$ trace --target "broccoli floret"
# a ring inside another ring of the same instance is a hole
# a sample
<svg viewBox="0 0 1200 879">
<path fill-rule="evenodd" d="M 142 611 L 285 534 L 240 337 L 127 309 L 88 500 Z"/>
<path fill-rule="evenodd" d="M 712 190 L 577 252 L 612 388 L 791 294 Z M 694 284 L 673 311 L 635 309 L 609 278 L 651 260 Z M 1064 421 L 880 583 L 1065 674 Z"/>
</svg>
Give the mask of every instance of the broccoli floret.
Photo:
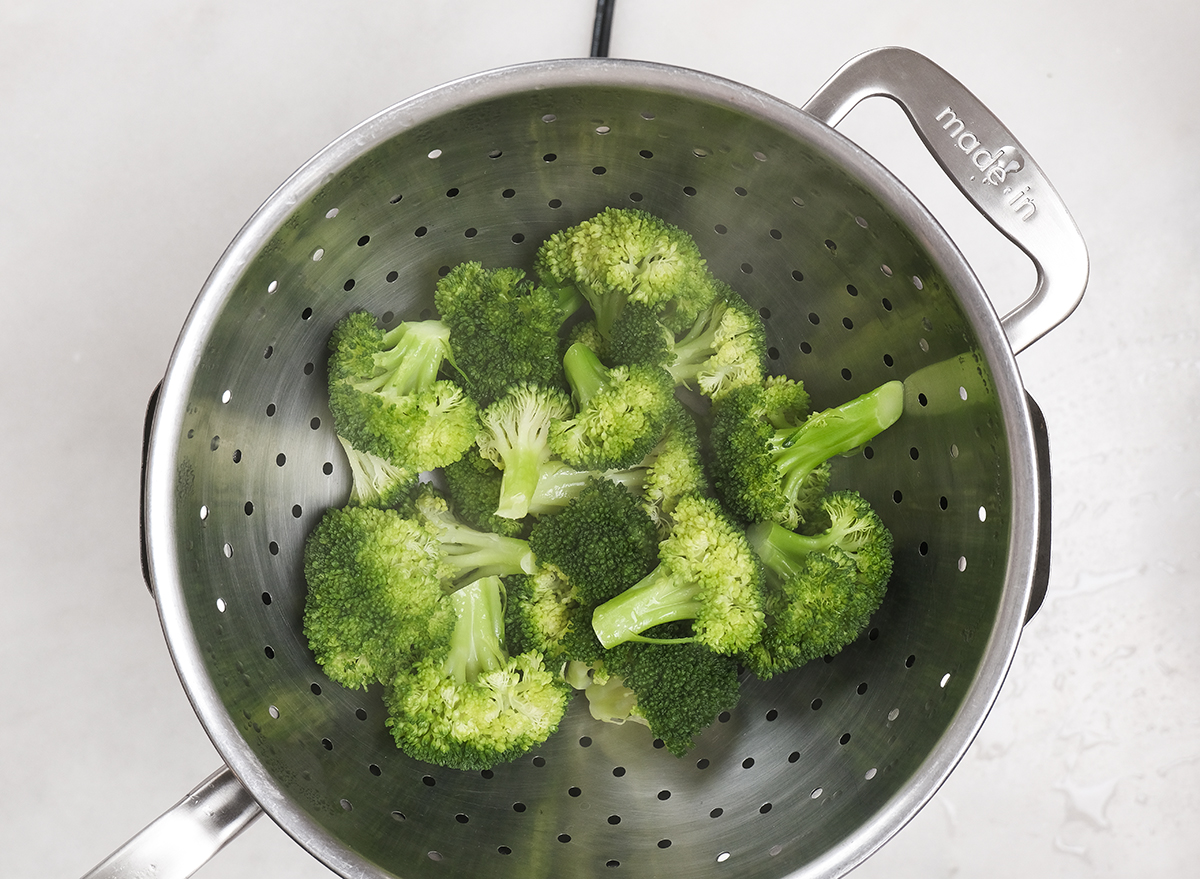
<svg viewBox="0 0 1200 879">
<path fill-rule="evenodd" d="M 528 520 L 507 518 L 496 515 L 500 497 L 503 474 L 490 460 L 471 449 L 458 461 L 445 466 L 442 470 L 451 507 L 457 517 L 465 524 L 483 531 L 491 531 L 509 537 L 527 537 Z"/>
<path fill-rule="evenodd" d="M 827 496 L 821 504 L 831 526 L 817 535 L 800 535 L 772 522 L 756 523 L 747 530 L 748 539 L 768 570 L 767 621 L 761 641 L 741 657 L 748 667 L 762 680 L 816 658 L 837 653 L 859 635 L 884 598 L 893 565 L 893 536 L 877 514 L 856 491 L 836 491 Z"/>
<path fill-rule="evenodd" d="M 634 209 L 608 208 L 593 218 L 552 235 L 540 246 L 534 266 L 542 283 L 557 289 L 573 286 L 592 307 L 599 335 L 605 340 L 626 302 L 640 302 L 652 308 L 664 323 L 677 332 L 690 325 L 717 295 L 711 276 L 693 239 L 686 232 L 648 213 Z"/>
<path fill-rule="evenodd" d="M 564 392 L 525 382 L 513 386 L 480 414 L 481 429 L 478 434 L 477 443 L 480 453 L 503 471 L 496 516 L 519 520 L 526 516 L 541 473 L 551 459 L 550 435 L 553 425 L 571 415 L 571 401 Z"/>
<path fill-rule="evenodd" d="M 605 366 L 592 350 L 581 344 L 574 344 L 565 352 L 564 365 L 575 408 L 573 415 L 554 423 L 550 436 L 550 449 L 567 463 L 577 468 L 600 470 L 627 468 L 641 461 L 662 438 L 667 419 L 677 403 L 670 375 L 660 368 L 639 364 L 611 369 Z"/>
<path fill-rule="evenodd" d="M 599 643 L 607 649 L 630 640 L 659 641 L 642 633 L 655 626 L 674 621 L 691 621 L 691 634 L 682 640 L 699 643 L 718 653 L 733 655 L 747 650 L 759 640 L 764 622 L 764 574 L 762 565 L 751 549 L 744 533 L 724 512 L 715 500 L 694 495 L 683 498 L 676 507 L 670 532 L 658 546 L 659 565 L 635 585 L 596 608 L 591 621 Z"/>
<path fill-rule="evenodd" d="M 601 477 L 592 477 L 580 492 L 559 513 L 539 518 L 531 530 L 529 542 L 539 566 L 552 566 L 570 585 L 567 610 L 569 623 L 561 639 L 564 656 L 587 663 L 598 659 L 603 652 L 591 625 L 592 612 L 599 605 L 618 595 L 645 576 L 655 564 L 657 537 L 654 524 L 645 512 L 638 498 L 624 487 Z"/>
<path fill-rule="evenodd" d="M 430 486 L 423 486 L 414 501 L 416 514 L 435 538 L 440 561 L 449 572 L 447 576 L 458 584 L 488 576 L 500 576 L 532 572 L 535 568 L 535 561 L 529 544 L 526 540 L 472 528 L 462 522 L 451 512 L 446 498 Z"/>
<path fill-rule="evenodd" d="M 435 304 L 441 319 L 450 329 L 449 345 L 468 392 L 481 407 L 496 401 L 514 383 L 525 381 L 550 387 L 565 388 L 558 334 L 567 318 L 583 305 L 583 300 L 569 288 L 557 291 L 533 283 L 520 268 L 486 269 L 478 262 L 465 262 L 455 267 L 435 285 Z"/>
<path fill-rule="evenodd" d="M 473 581 L 453 593 L 445 602 L 453 608 L 454 626 L 443 650 L 429 653 L 412 668 L 399 670 L 384 693 L 389 715 L 386 722 L 399 746 L 409 757 L 444 767 L 477 771 L 513 760 L 547 739 L 557 728 L 568 703 L 570 691 L 546 666 L 539 652 L 509 654 L 504 645 L 503 600 L 500 578 L 492 576 Z"/>
<path fill-rule="evenodd" d="M 615 323 L 608 349 L 609 361 L 615 364 L 643 363 L 661 366 L 669 372 L 676 384 L 699 392 L 715 400 L 734 387 L 762 382 L 765 376 L 766 348 L 765 329 L 760 315 L 738 294 L 725 284 L 716 282 L 721 295 L 701 313 L 683 335 L 677 338 L 649 309 L 636 303 L 629 303 Z"/>
<path fill-rule="evenodd" d="M 610 651 L 605 660 L 605 666 L 610 675 L 604 689 L 615 691 L 618 686 L 626 687 L 636 697 L 629 711 L 631 719 L 643 720 L 671 753 L 681 757 L 694 746 L 694 737 L 713 723 L 720 713 L 736 706 L 740 695 L 738 659 L 712 651 L 698 643 L 648 643 L 628 642 Z M 665 627 L 664 636 L 671 637 L 670 627 Z M 614 709 L 619 706 L 610 704 L 605 708 Z M 584 692 L 591 697 L 591 687 Z"/>
<path fill-rule="evenodd" d="M 444 592 L 436 542 L 425 526 L 393 510 L 356 506 L 328 509 L 304 543 L 304 574 L 308 590 L 303 615 L 303 630 L 316 659 L 330 679 L 350 688 L 362 688 L 376 681 L 389 679 L 396 669 L 410 663 L 413 657 L 448 635 L 454 617 L 442 602 Z"/>
<path fill-rule="evenodd" d="M 473 442 L 477 431 L 477 406 L 455 382 L 437 377 L 450 355 L 448 325 L 436 320 L 404 322 L 385 334 L 367 311 L 350 313 L 336 324 L 329 341 L 330 356 L 328 363 L 329 402 L 337 434 L 353 448 L 385 460 L 397 467 L 419 471 L 431 470 L 458 459 Z"/>
<path fill-rule="evenodd" d="M 377 507 L 393 507 L 406 499 L 417 484 L 420 475 L 418 471 L 408 467 L 397 466 L 382 458 L 356 449 L 343 437 L 337 436 L 349 464 L 352 480 L 349 503 Z"/>
<path fill-rule="evenodd" d="M 575 607 L 570 583 L 553 565 L 541 565 L 531 574 L 514 575 L 503 578 L 506 593 L 505 608 L 506 645 L 511 652 L 517 653 L 537 650 L 549 661 L 560 657 L 563 652 L 563 641 L 571 621 L 571 614 Z"/>
<path fill-rule="evenodd" d="M 894 380 L 839 406 L 804 417 L 809 399 L 799 382 L 772 377 L 761 385 L 748 385 L 732 390 L 713 405 L 710 438 L 713 485 L 718 495 L 733 515 L 747 522 L 774 521 L 793 530 L 810 522 L 829 483 L 828 460 L 858 448 L 895 422 L 903 410 L 903 383 Z"/>
</svg>

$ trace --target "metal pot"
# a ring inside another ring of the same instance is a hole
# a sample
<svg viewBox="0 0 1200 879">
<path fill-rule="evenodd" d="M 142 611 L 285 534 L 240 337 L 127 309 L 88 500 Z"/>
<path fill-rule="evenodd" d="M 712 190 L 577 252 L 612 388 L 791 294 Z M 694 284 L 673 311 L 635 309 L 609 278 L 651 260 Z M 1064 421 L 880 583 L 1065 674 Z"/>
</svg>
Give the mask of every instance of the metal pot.
<svg viewBox="0 0 1200 879">
<path fill-rule="evenodd" d="M 737 83 L 690 70 L 606 58 L 535 63 L 470 76 L 400 102 L 338 139 L 287 180 L 247 223 L 214 269 L 185 324 L 148 418 L 143 519 L 146 572 L 183 686 L 226 766 L 90 875 L 123 876 L 138 863 L 154 863 L 158 876 L 186 876 L 261 811 L 342 876 L 573 875 L 804 877 L 841 875 L 875 851 L 925 804 L 961 758 L 997 696 L 1026 620 L 1040 604 L 1049 570 L 1049 474 L 1044 424 L 1022 386 L 1013 356 L 1063 320 L 1083 296 L 1087 250 L 1058 196 L 1025 150 L 969 92 L 933 63 L 907 50 L 887 48 L 851 60 L 801 110 Z M 804 379 L 817 406 L 836 404 L 893 377 L 907 384 L 902 421 L 860 453 L 836 462 L 834 483 L 857 487 L 880 511 L 896 536 L 896 567 L 890 594 L 862 637 L 838 656 L 764 683 L 748 680 L 739 706 L 709 729 L 686 759 L 656 748 L 644 727 L 596 724 L 577 703 L 556 735 L 528 758 L 480 774 L 438 769 L 406 759 L 389 738 L 378 692 L 347 691 L 325 679 L 301 635 L 303 539 L 326 507 L 345 502 L 350 482 L 325 403 L 325 343 L 333 323 L 352 308 L 368 308 L 391 322 L 428 315 L 438 275 L 462 259 L 527 267 L 541 239 L 610 205 L 640 206 L 692 232 L 715 272 L 763 310 L 774 369 Z M 873 94 L 894 98 L 959 188 L 1039 267 L 1031 299 L 1001 320 L 950 237 L 898 179 L 833 127 L 856 102 Z"/>
</svg>

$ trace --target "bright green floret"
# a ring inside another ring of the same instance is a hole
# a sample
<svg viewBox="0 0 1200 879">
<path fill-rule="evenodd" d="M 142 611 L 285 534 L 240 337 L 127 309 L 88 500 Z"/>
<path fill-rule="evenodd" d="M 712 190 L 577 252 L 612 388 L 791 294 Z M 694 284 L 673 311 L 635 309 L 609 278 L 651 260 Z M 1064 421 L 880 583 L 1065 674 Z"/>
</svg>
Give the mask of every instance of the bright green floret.
<svg viewBox="0 0 1200 879">
<path fill-rule="evenodd" d="M 624 592 L 596 608 L 591 622 L 599 643 L 606 649 L 630 640 L 649 640 L 644 632 L 667 622 L 691 621 L 691 633 L 684 640 L 693 641 L 719 653 L 733 655 L 750 649 L 760 638 L 764 621 L 763 599 L 764 575 L 761 563 L 750 548 L 743 530 L 728 518 L 715 500 L 691 495 L 681 500 L 676 507 L 670 532 L 658 546 L 659 564 L 645 577 Z"/>
<path fill-rule="evenodd" d="M 337 434 L 353 448 L 390 462 L 393 466 L 420 471 L 431 470 L 458 459 L 474 440 L 477 429 L 477 406 L 455 382 L 437 377 L 450 356 L 448 325 L 436 320 L 403 322 L 387 333 L 378 327 L 373 315 L 360 311 L 349 314 L 336 324 L 329 341 L 329 401 Z"/>
<path fill-rule="evenodd" d="M 600 337 L 608 339 L 614 322 L 627 302 L 639 302 L 651 308 L 667 325 L 678 331 L 689 325 L 717 294 L 711 276 L 693 239 L 686 232 L 648 213 L 634 209 L 609 208 L 592 218 L 549 237 L 540 247 L 534 266 L 542 283 L 555 289 L 574 288 L 592 308 Z"/>
<path fill-rule="evenodd" d="M 837 407 L 807 416 L 808 396 L 799 382 L 772 377 L 762 384 L 734 389 L 714 404 L 710 437 L 714 489 L 732 514 L 746 522 L 773 521 L 792 529 L 812 525 L 829 480 L 828 460 L 858 448 L 897 421 L 903 410 L 903 383 L 892 381 Z"/>
<path fill-rule="evenodd" d="M 552 427 L 572 413 L 570 399 L 564 392 L 529 383 L 522 383 L 512 387 L 499 399 L 486 408 L 480 415 L 481 428 L 477 437 L 479 452 L 503 472 L 496 516 L 519 520 L 526 516 L 540 476 L 552 456 L 550 441 Z"/>
<path fill-rule="evenodd" d="M 603 692 L 612 693 L 618 683 L 629 689 L 636 697 L 629 709 L 630 718 L 643 721 L 671 753 L 681 757 L 693 747 L 695 736 L 712 724 L 720 713 L 734 708 L 739 700 L 738 662 L 735 658 L 715 652 L 697 643 L 646 643 L 628 642 L 610 651 L 604 663 L 610 675 Z"/>
<path fill-rule="evenodd" d="M 583 299 L 570 288 L 555 290 L 533 283 L 520 268 L 486 269 L 478 261 L 459 264 L 436 284 L 435 304 L 441 319 L 450 329 L 449 339 L 455 364 L 461 372 L 466 390 L 483 407 L 498 399 L 510 385 L 524 381 L 551 387 L 564 387 L 559 334 L 566 319 L 583 305 Z"/>
<path fill-rule="evenodd" d="M 764 680 L 816 658 L 837 653 L 859 635 L 884 598 L 893 565 L 891 533 L 873 509 L 856 491 L 835 491 L 821 502 L 830 527 L 815 535 L 801 535 L 772 522 L 757 523 L 748 530 L 748 539 L 768 570 L 767 625 L 760 643 L 742 655 L 743 662 L 760 678 Z"/>
<path fill-rule="evenodd" d="M 535 650 L 551 661 L 560 657 L 564 651 L 563 641 L 570 627 L 572 613 L 576 607 L 571 585 L 553 565 L 541 565 L 533 573 L 504 577 L 506 594 L 505 611 L 506 642 L 510 652 L 525 652 Z"/>
<path fill-rule="evenodd" d="M 435 539 L 441 564 L 448 570 L 448 578 L 459 584 L 483 577 L 527 573 L 535 570 L 535 561 L 529 544 L 526 540 L 472 528 L 458 519 L 450 509 L 446 498 L 431 488 L 425 487 L 415 499 L 416 514 Z"/>
<path fill-rule="evenodd" d="M 362 688 L 372 683 L 385 680 L 448 634 L 453 618 L 442 601 L 444 593 L 437 542 L 425 527 L 393 510 L 356 506 L 329 509 L 309 536 L 304 548 L 304 574 L 308 590 L 303 616 L 303 630 L 316 659 L 331 680 L 351 688 Z"/>
<path fill-rule="evenodd" d="M 527 534 L 528 520 L 507 518 L 496 515 L 501 491 L 503 472 L 476 450 L 469 450 L 460 460 L 444 467 L 442 471 L 451 508 L 463 523 L 483 531 L 490 531 L 510 537 L 521 537 Z"/>
<path fill-rule="evenodd" d="M 678 338 L 648 309 L 635 303 L 626 307 L 614 325 L 608 350 L 610 361 L 617 364 L 642 363 L 661 366 L 669 372 L 677 385 L 687 387 L 715 400 L 734 387 L 762 382 L 765 376 L 766 350 L 765 329 L 760 314 L 727 285 L 717 282 L 721 294 Z"/>
<path fill-rule="evenodd" d="M 610 368 L 605 366 L 591 349 L 577 342 L 566 351 L 564 365 L 574 404 L 574 414 L 554 424 L 550 437 L 550 449 L 570 466 L 587 470 L 620 469 L 630 467 L 642 460 L 661 439 L 668 419 L 677 403 L 671 377 L 661 368 L 640 364 Z"/>
<path fill-rule="evenodd" d="M 637 497 L 624 487 L 601 477 L 592 477 L 578 494 L 558 513 L 539 518 L 531 530 L 529 543 L 540 567 L 553 567 L 569 586 L 565 611 L 570 619 L 561 639 L 564 654 L 571 659 L 588 662 L 598 659 L 603 651 L 591 626 L 592 612 L 597 606 L 622 593 L 645 576 L 655 564 L 657 545 L 656 529 Z"/>
<path fill-rule="evenodd" d="M 456 622 L 443 650 L 429 652 L 414 668 L 402 670 L 390 681 L 384 697 L 390 714 L 387 723 L 398 745 L 409 757 L 439 766 L 465 770 L 483 770 L 515 759 L 543 742 L 556 731 L 567 706 L 570 690 L 546 667 L 541 654 L 534 652 L 510 654 L 505 647 L 502 583 L 498 577 L 486 577 L 467 584 L 446 599 Z"/>
<path fill-rule="evenodd" d="M 377 507 L 392 507 L 406 500 L 418 482 L 419 472 L 411 468 L 393 465 L 390 461 L 356 449 L 346 440 L 339 436 L 339 441 L 345 453 L 350 469 L 352 481 L 349 503 Z"/>
</svg>

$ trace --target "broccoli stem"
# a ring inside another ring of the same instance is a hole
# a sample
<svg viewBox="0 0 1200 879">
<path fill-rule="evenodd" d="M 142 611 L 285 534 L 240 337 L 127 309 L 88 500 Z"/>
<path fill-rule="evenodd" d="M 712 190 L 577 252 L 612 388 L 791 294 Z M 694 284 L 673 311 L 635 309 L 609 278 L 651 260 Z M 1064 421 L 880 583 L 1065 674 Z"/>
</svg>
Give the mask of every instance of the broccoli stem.
<svg viewBox="0 0 1200 879">
<path fill-rule="evenodd" d="M 355 388 L 365 392 L 382 392 L 404 396 L 426 391 L 433 385 L 448 353 L 449 326 L 438 320 L 403 322 L 383 336 L 381 351 L 374 355 L 375 376 L 356 383 Z"/>
<path fill-rule="evenodd" d="M 687 643 L 692 638 L 660 639 L 644 637 L 640 633 L 663 623 L 694 619 L 701 609 L 700 584 L 682 581 L 667 565 L 660 564 L 640 581 L 594 610 L 592 620 L 593 628 L 600 643 L 606 649 L 627 641 L 641 641 L 659 643 Z"/>
<path fill-rule="evenodd" d="M 451 637 L 449 651 L 443 667 L 446 675 L 461 684 L 475 681 L 482 673 L 495 671 L 506 666 L 508 655 L 504 648 L 503 597 L 501 581 L 495 575 L 473 581 L 451 594 L 450 599 L 457 618 Z"/>
<path fill-rule="evenodd" d="M 800 427 L 777 430 L 772 440 L 773 458 L 783 477 L 783 492 L 789 496 L 798 494 L 801 482 L 815 469 L 830 458 L 851 451 L 867 442 L 895 422 L 902 415 L 904 390 L 902 381 L 892 381 L 841 405 L 812 415 Z"/>
<path fill-rule="evenodd" d="M 566 351 L 563 362 L 565 373 L 578 409 L 582 409 L 607 385 L 609 378 L 609 371 L 591 348 L 580 343 L 574 343 Z"/>
<path fill-rule="evenodd" d="M 748 541 L 765 566 L 785 580 L 797 576 L 803 568 L 803 560 L 808 554 L 825 550 L 836 542 L 837 536 L 832 530 L 813 536 L 802 535 L 771 521 L 752 524 L 746 531 Z"/>
</svg>

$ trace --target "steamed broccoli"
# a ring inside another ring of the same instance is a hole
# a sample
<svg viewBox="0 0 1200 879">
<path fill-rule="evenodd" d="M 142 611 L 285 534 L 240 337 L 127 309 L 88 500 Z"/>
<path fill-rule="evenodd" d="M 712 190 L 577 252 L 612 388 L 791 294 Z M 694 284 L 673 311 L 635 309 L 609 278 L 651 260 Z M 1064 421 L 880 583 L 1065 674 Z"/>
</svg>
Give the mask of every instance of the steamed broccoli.
<svg viewBox="0 0 1200 879">
<path fill-rule="evenodd" d="M 492 575 L 469 583 L 451 594 L 445 602 L 453 608 L 453 628 L 442 649 L 429 651 L 415 666 L 398 671 L 384 692 L 389 715 L 386 722 L 399 746 L 410 758 L 455 769 L 484 769 L 513 760 L 547 739 L 557 728 L 569 700 L 570 691 L 545 665 L 542 655 L 535 651 L 511 654 L 505 648 L 501 579 Z"/>
<path fill-rule="evenodd" d="M 496 516 L 504 473 L 476 450 L 469 450 L 461 459 L 442 468 L 443 475 L 450 505 L 456 516 L 466 525 L 484 531 L 491 531 L 508 537 L 523 537 L 527 534 L 528 520 Z"/>
<path fill-rule="evenodd" d="M 690 325 L 717 295 L 711 276 L 693 239 L 686 232 L 648 213 L 634 209 L 609 208 L 589 220 L 551 235 L 540 247 L 534 265 L 542 283 L 555 289 L 574 288 L 592 308 L 599 337 L 606 339 L 626 302 L 640 302 L 650 307 L 665 325 L 677 332 Z"/>
<path fill-rule="evenodd" d="M 650 573 L 628 589 L 596 608 L 591 621 L 598 641 L 606 649 L 630 640 L 658 640 L 642 634 L 652 627 L 672 621 L 691 621 L 691 634 L 681 640 L 697 642 L 717 652 L 732 655 L 745 651 L 759 640 L 764 622 L 763 598 L 764 576 L 762 565 L 749 546 L 744 532 L 727 517 L 715 500 L 692 495 L 682 499 L 676 507 L 671 530 L 658 546 L 659 564 Z"/>
<path fill-rule="evenodd" d="M 446 498 L 431 487 L 425 485 L 414 500 L 416 515 L 424 524 L 434 538 L 439 560 L 446 572 L 443 576 L 459 584 L 487 576 L 499 576 L 533 572 L 536 564 L 529 544 L 526 540 L 472 528 L 460 521 L 450 509 Z"/>
<path fill-rule="evenodd" d="M 415 487 L 419 478 L 419 472 L 409 467 L 398 466 L 387 460 L 367 452 L 356 449 L 343 437 L 338 436 L 350 468 L 352 483 L 349 503 L 378 507 L 392 507 L 404 500 Z"/>
<path fill-rule="evenodd" d="M 639 303 L 630 303 L 615 322 L 607 350 L 609 362 L 616 364 L 642 363 L 662 366 L 670 373 L 676 384 L 693 389 L 715 400 L 733 387 L 761 382 L 765 376 L 766 348 L 765 331 L 760 314 L 726 284 L 716 282 L 721 293 L 679 337 L 664 325 L 651 309 Z"/>
<path fill-rule="evenodd" d="M 560 639 L 565 657 L 590 663 L 604 652 L 597 640 L 591 624 L 593 610 L 643 578 L 654 566 L 657 544 L 655 525 L 644 511 L 638 498 L 622 486 L 600 477 L 592 477 L 580 492 L 559 513 L 539 518 L 531 530 L 529 543 L 540 567 L 552 566 L 570 587 L 566 600 L 569 622 Z"/>
<path fill-rule="evenodd" d="M 450 328 L 449 342 L 455 364 L 461 372 L 468 393 L 482 407 L 498 399 L 508 387 L 523 380 L 549 387 L 565 388 L 562 366 L 559 332 L 566 319 L 583 305 L 583 299 L 570 288 L 557 291 L 533 283 L 519 268 L 486 269 L 478 262 L 465 262 L 456 266 L 435 285 L 435 304 L 441 320 Z"/>
<path fill-rule="evenodd" d="M 503 577 L 506 594 L 505 609 L 506 644 L 511 652 L 524 652 L 535 650 L 543 654 L 548 661 L 559 658 L 564 652 L 563 640 L 571 623 L 571 617 L 577 603 L 572 596 L 572 586 L 558 569 L 551 565 L 539 565 L 533 573 Z"/>
<path fill-rule="evenodd" d="M 480 414 L 481 428 L 476 439 L 480 453 L 503 471 L 496 516 L 520 520 L 529 513 L 529 506 L 543 468 L 551 458 L 550 437 L 553 426 L 571 414 L 571 403 L 565 392 L 530 383 L 521 383 L 513 386 Z"/>
<path fill-rule="evenodd" d="M 619 469 L 629 467 L 643 459 L 662 437 L 667 419 L 677 403 L 670 376 L 660 368 L 642 364 L 612 368 L 607 368 L 590 348 L 576 342 L 566 351 L 564 366 L 575 406 L 574 414 L 553 424 L 550 436 L 550 449 L 569 464 L 582 469 Z"/>
<path fill-rule="evenodd" d="M 330 407 L 337 435 L 355 449 L 387 461 L 397 467 L 419 471 L 431 470 L 458 459 L 473 442 L 477 429 L 477 407 L 457 384 L 437 376 L 450 355 L 448 326 L 437 320 L 403 322 L 387 333 L 377 327 L 373 314 L 357 310 L 336 323 L 329 340 L 328 382 Z"/>
<path fill-rule="evenodd" d="M 695 736 L 714 722 L 721 712 L 732 709 L 738 702 L 740 694 L 738 659 L 712 651 L 698 643 L 648 643 L 628 642 L 609 651 L 604 664 L 609 677 L 604 690 L 614 690 L 619 682 L 637 697 L 629 710 L 630 718 L 642 720 L 671 753 L 681 757 L 693 747 Z M 663 636 L 671 637 L 671 627 L 664 627 Z"/>
<path fill-rule="evenodd" d="M 433 535 L 420 523 L 393 510 L 356 506 L 328 509 L 305 542 L 304 574 L 308 589 L 302 627 L 318 663 L 332 680 L 351 688 L 361 688 L 389 676 L 448 633 L 454 619 L 442 602 L 444 591 L 438 547 Z"/>
<path fill-rule="evenodd" d="M 838 652 L 858 636 L 883 599 L 892 570 L 892 535 L 875 511 L 856 491 L 837 491 L 824 498 L 821 504 L 830 526 L 817 535 L 800 535 L 772 522 L 757 523 L 748 529 L 747 538 L 767 569 L 767 622 L 761 641 L 741 656 L 746 665 L 762 680 L 816 658 Z"/>
<path fill-rule="evenodd" d="M 710 437 L 713 487 L 725 505 L 737 517 L 747 522 L 774 521 L 793 529 L 810 523 L 829 482 L 828 459 L 854 450 L 894 423 L 903 409 L 903 384 L 895 380 L 834 408 L 807 416 L 808 396 L 799 382 L 773 377 L 760 384 L 733 389 L 713 405 Z"/>
</svg>

